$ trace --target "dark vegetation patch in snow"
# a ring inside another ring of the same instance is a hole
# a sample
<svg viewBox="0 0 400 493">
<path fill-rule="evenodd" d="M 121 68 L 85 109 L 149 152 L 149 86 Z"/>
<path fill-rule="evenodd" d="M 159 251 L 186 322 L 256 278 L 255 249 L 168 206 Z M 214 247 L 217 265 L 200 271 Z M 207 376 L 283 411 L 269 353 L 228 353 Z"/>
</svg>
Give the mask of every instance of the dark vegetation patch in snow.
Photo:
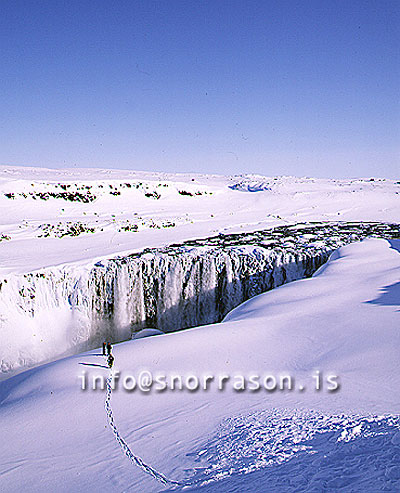
<svg viewBox="0 0 400 493">
<path fill-rule="evenodd" d="M 72 237 L 76 237 L 84 234 L 100 232 L 104 231 L 105 224 L 98 225 L 94 224 L 89 225 L 80 221 L 67 221 L 63 222 L 59 222 L 54 224 L 49 223 L 45 223 L 38 226 L 37 238 L 62 238 L 67 236 Z M 176 223 L 172 221 L 164 220 L 160 222 L 157 222 L 152 219 L 148 219 L 140 221 L 133 222 L 129 220 L 121 221 L 116 220 L 114 216 L 112 216 L 111 224 L 117 232 L 138 232 L 141 228 L 158 229 L 163 229 L 175 227 Z M 0 235 L 0 241 L 4 240 L 11 239 L 8 235 Z M 29 226 L 24 223 L 25 228 Z"/>
<path fill-rule="evenodd" d="M 79 221 L 72 222 L 68 221 L 64 223 L 60 222 L 57 224 L 48 224 L 50 223 L 40 225 L 38 229 L 42 232 L 37 237 L 51 237 L 49 236 L 60 238 L 67 236 L 75 237 L 80 235 L 83 233 L 95 233 L 95 228 L 91 227 L 86 224 Z"/>
<path fill-rule="evenodd" d="M 168 183 L 160 183 L 148 184 L 140 182 L 133 183 L 123 182 L 124 183 L 104 184 L 89 184 L 67 183 L 38 183 L 40 184 L 31 183 L 31 187 L 42 188 L 42 190 L 32 190 L 24 192 L 10 192 L 4 193 L 5 197 L 13 200 L 19 198 L 48 201 L 50 199 L 60 199 L 71 202 L 75 202 L 88 203 L 92 202 L 102 195 L 108 194 L 114 196 L 121 196 L 124 189 L 129 190 L 137 190 L 143 193 L 145 197 L 157 200 L 161 198 L 161 190 L 169 187 Z M 191 196 L 208 195 L 212 195 L 212 192 L 196 190 L 197 191 L 190 191 L 183 189 L 176 192 L 180 195 Z"/>
<path fill-rule="evenodd" d="M 240 182 L 229 186 L 230 189 L 235 190 L 249 192 L 255 192 L 268 191 L 272 189 L 271 187 L 264 183 L 252 183 Z"/>
<path fill-rule="evenodd" d="M 94 201 L 97 197 L 90 192 L 90 190 L 85 191 L 87 192 L 71 191 L 58 192 L 48 191 L 29 192 L 27 193 L 22 192 L 20 193 L 7 193 L 3 194 L 10 199 L 15 199 L 16 197 L 31 198 L 35 200 L 39 199 L 45 201 L 52 199 L 61 199 L 66 201 L 73 202 L 89 203 Z"/>
<path fill-rule="evenodd" d="M 223 248 L 231 246 L 248 245 L 297 251 L 318 246 L 316 242 L 320 242 L 327 247 L 337 248 L 342 245 L 369 237 L 375 237 L 391 239 L 400 238 L 400 228 L 398 224 L 371 222 L 307 222 L 299 224 L 279 226 L 273 228 L 256 231 L 250 233 L 222 234 L 202 239 L 188 240 L 180 244 L 175 244 L 165 247 L 162 251 L 169 251 L 174 248 L 210 246 L 217 246 Z M 156 249 L 145 249 L 147 253 Z"/>
</svg>

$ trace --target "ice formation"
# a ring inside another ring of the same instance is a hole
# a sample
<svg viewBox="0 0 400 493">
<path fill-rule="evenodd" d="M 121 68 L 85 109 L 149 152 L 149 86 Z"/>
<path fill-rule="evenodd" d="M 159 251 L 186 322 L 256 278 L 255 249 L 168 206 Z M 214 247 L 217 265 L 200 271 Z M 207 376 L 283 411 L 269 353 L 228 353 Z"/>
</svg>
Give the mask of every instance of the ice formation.
<svg viewBox="0 0 400 493">
<path fill-rule="evenodd" d="M 28 274 L 10 275 L 0 280 L 0 326 L 3 338 L 0 356 L 0 367 L 3 374 L 27 367 L 65 355 L 100 346 L 104 338 L 116 342 L 130 339 L 134 333 L 150 326 L 167 332 L 221 321 L 226 314 L 247 299 L 287 282 L 310 276 L 324 263 L 335 249 L 345 244 L 371 235 L 392 238 L 399 234 L 397 225 L 373 223 L 308 223 L 240 234 L 221 235 L 156 249 L 147 249 L 139 253 L 102 261 L 84 268 L 73 264 L 36 271 Z"/>
</svg>

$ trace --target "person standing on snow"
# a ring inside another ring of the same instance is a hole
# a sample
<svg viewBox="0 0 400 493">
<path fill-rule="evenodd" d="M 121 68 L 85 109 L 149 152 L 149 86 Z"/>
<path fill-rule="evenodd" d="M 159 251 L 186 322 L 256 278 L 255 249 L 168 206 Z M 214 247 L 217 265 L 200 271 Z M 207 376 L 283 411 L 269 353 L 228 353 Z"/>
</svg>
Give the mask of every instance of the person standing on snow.
<svg viewBox="0 0 400 493">
<path fill-rule="evenodd" d="M 111 355 L 112 346 L 110 342 L 107 342 L 107 347 L 106 345 L 107 349 L 107 354 L 110 355 Z"/>
<path fill-rule="evenodd" d="M 111 353 L 108 356 L 107 361 L 107 365 L 108 363 L 109 368 L 112 368 L 114 362 L 114 358 L 115 359 Z"/>
</svg>

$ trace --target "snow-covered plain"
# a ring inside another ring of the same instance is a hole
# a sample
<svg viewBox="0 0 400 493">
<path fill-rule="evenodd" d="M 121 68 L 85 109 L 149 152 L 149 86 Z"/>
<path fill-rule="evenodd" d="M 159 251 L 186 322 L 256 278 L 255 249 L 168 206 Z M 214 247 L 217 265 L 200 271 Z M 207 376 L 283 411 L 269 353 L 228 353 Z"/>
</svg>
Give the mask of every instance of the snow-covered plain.
<svg viewBox="0 0 400 493">
<path fill-rule="evenodd" d="M 341 248 L 312 278 L 293 282 L 251 299 L 230 313 L 222 323 L 154 337 L 130 341 L 115 346 L 115 369 L 136 376 L 140 370 L 180 374 L 290 374 L 295 378 L 296 390 L 283 392 L 235 392 L 230 388 L 220 393 L 213 387 L 207 392 L 172 391 L 144 393 L 114 390 L 111 401 L 114 417 L 120 433 L 133 451 L 169 477 L 179 481 L 198 481 L 186 491 L 264 492 L 297 491 L 400 491 L 400 423 L 399 419 L 400 393 L 398 382 L 400 331 L 399 301 L 400 241 L 370 239 Z M 122 452 L 109 428 L 103 404 L 105 391 L 81 391 L 79 376 L 85 368 L 88 375 L 109 374 L 107 369 L 86 367 L 78 363 L 99 363 L 98 351 L 92 351 L 27 371 L 0 384 L 0 482 L 4 491 L 166 491 L 183 488 L 160 484 L 132 465 Z M 341 387 L 335 392 L 312 390 L 315 370 L 339 376 Z M 300 383 L 307 388 L 299 391 Z"/>
<path fill-rule="evenodd" d="M 246 301 L 228 315 L 222 323 L 122 343 L 114 346 L 115 370 L 136 376 L 142 369 L 169 374 L 221 375 L 290 374 L 296 383 L 293 391 L 260 392 L 209 389 L 205 391 L 126 392 L 120 388 L 112 392 L 111 405 L 117 429 L 131 450 L 168 477 L 187 485 L 160 484 L 128 461 L 112 434 L 104 408 L 105 391 L 80 390 L 79 376 L 86 370 L 88 376 L 109 374 L 108 369 L 85 364 L 105 365 L 97 350 L 69 357 L 21 373 L 0 383 L 0 491 L 119 491 L 150 492 L 176 490 L 213 492 L 400 491 L 400 391 L 398 383 L 400 328 L 400 241 L 372 238 L 340 248 L 312 278 L 293 282 Z M 320 180 L 310 178 L 173 174 L 99 170 L 46 170 L 5 167 L 0 168 L 0 279 L 21 278 L 44 269 L 87 269 L 104 260 L 193 238 L 203 238 L 220 233 L 249 232 L 275 226 L 310 221 L 353 221 L 400 222 L 400 183 L 384 179 Z M 324 378 L 334 374 L 340 379 L 340 389 L 334 392 L 313 389 L 315 373 L 319 370 Z M 48 312 L 47 329 L 51 328 L 55 313 Z"/>
<path fill-rule="evenodd" d="M 186 239 L 203 237 L 222 232 L 243 232 L 291 223 L 326 220 L 398 222 L 400 206 L 400 184 L 394 180 L 374 179 L 335 180 L 288 177 L 267 177 L 248 175 L 227 177 L 216 175 L 176 174 L 102 170 L 49 170 L 33 168 L 0 167 L 0 238 L 4 235 L 0 245 L 0 275 L 30 272 L 40 268 L 75 262 L 92 262 L 93 260 L 181 241 Z"/>
</svg>

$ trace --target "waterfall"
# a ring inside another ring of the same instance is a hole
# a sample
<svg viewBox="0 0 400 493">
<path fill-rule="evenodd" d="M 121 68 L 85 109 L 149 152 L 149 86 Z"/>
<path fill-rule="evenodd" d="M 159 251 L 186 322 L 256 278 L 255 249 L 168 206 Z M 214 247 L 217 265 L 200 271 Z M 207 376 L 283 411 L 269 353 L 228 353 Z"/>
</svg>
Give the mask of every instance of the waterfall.
<svg viewBox="0 0 400 493">
<path fill-rule="evenodd" d="M 223 235 L 161 248 L 147 249 L 142 252 L 106 260 L 84 267 L 72 264 L 19 275 L 10 275 L 0 280 L 0 327 L 2 342 L 0 349 L 0 372 L 6 373 L 54 359 L 61 356 L 99 347 L 105 339 L 115 342 L 130 339 L 134 333 L 146 327 L 154 327 L 167 332 L 221 321 L 227 313 L 247 299 L 287 282 L 310 276 L 324 263 L 335 249 L 347 243 L 374 234 L 384 237 L 394 237 L 399 234 L 399 226 L 373 223 L 324 223 L 324 224 L 288 226 L 244 234 Z"/>
</svg>

